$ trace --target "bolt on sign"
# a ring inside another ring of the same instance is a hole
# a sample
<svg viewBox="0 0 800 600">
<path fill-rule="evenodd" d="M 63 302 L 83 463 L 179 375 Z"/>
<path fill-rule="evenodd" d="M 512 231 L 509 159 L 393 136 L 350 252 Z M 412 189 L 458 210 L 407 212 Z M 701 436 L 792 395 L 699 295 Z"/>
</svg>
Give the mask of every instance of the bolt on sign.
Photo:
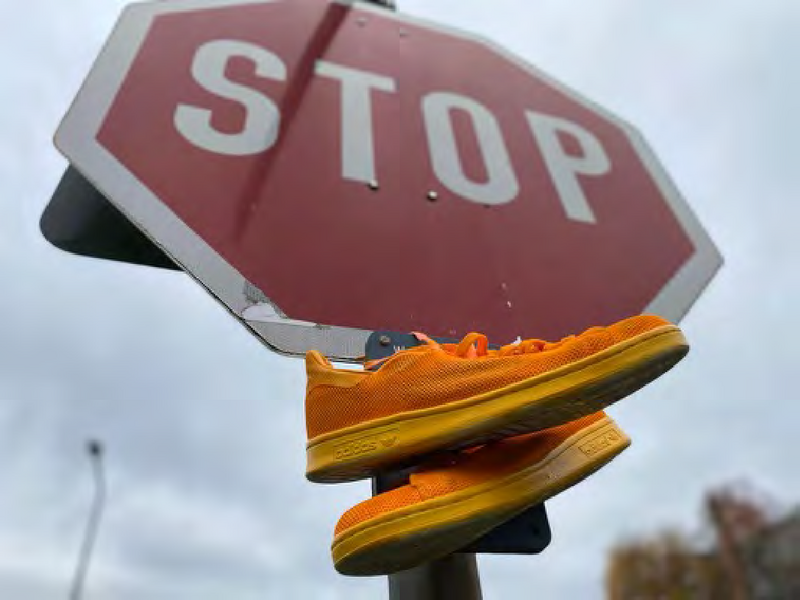
<svg viewBox="0 0 800 600">
<path fill-rule="evenodd" d="M 155 242 L 273 349 L 292 354 L 314 347 L 345 361 L 361 354 L 369 331 L 380 329 L 457 336 L 476 329 L 501 342 L 520 336 L 555 337 L 646 310 L 679 320 L 722 263 L 719 254 L 638 133 L 624 122 L 489 41 L 364 3 L 316 0 L 176 0 L 132 5 L 126 9 L 56 135 L 56 143 L 73 165 Z"/>
</svg>

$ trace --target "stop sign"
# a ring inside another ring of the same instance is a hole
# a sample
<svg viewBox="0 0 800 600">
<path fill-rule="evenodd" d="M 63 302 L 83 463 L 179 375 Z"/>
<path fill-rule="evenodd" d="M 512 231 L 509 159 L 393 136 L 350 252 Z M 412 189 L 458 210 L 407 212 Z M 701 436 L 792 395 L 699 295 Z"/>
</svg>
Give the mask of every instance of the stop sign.
<svg viewBox="0 0 800 600">
<path fill-rule="evenodd" d="M 127 9 L 58 132 L 55 141 L 72 163 L 153 239 L 255 331 L 279 349 L 290 349 L 287 340 L 270 339 L 269 324 L 284 316 L 295 327 L 414 330 L 453 337 L 476 329 L 501 342 L 518 336 L 555 337 L 646 310 L 679 319 L 719 267 L 719 255 L 638 134 L 631 127 L 490 42 L 368 5 L 318 0 L 188 1 L 137 4 Z"/>
</svg>

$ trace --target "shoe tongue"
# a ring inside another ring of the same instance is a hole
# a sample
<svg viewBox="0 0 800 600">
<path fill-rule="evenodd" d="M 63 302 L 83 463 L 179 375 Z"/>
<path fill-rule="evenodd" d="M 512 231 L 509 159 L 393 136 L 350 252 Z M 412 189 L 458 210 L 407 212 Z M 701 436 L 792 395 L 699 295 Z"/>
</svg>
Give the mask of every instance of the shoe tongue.
<svg viewBox="0 0 800 600">
<path fill-rule="evenodd" d="M 418 342 L 426 344 L 430 346 L 439 347 L 440 344 L 425 334 L 418 332 L 412 332 L 410 335 L 414 337 Z"/>
</svg>

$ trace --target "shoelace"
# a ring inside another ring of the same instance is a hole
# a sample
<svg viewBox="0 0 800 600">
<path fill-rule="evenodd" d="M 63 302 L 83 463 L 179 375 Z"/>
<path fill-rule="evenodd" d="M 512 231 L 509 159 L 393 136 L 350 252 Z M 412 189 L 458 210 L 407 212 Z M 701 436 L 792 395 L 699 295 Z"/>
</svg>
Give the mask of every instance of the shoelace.
<svg viewBox="0 0 800 600">
<path fill-rule="evenodd" d="M 457 344 L 439 344 L 423 334 L 414 333 L 416 338 L 430 345 L 440 347 L 448 353 L 465 358 L 477 358 L 485 356 L 491 356 L 498 357 L 518 355 L 529 353 L 535 353 L 552 350 L 579 337 L 574 335 L 568 336 L 557 342 L 553 342 L 532 338 L 505 345 L 496 350 L 490 349 L 487 336 L 483 334 L 473 332 L 467 335 Z M 598 332 L 604 328 L 594 327 L 584 333 Z"/>
<path fill-rule="evenodd" d="M 422 333 L 416 332 L 412 334 L 419 340 L 427 344 L 407 349 L 403 352 L 410 352 L 423 350 L 429 347 L 439 348 L 452 355 L 464 358 L 477 358 L 489 356 L 496 357 L 512 356 L 530 353 L 536 353 L 553 350 L 583 335 L 602 332 L 605 328 L 601 327 L 592 327 L 578 336 L 570 335 L 556 342 L 548 342 L 544 340 L 532 338 L 505 345 L 496 350 L 490 349 L 487 336 L 483 334 L 474 332 L 468 334 L 457 344 L 447 343 L 441 344 Z M 369 369 L 386 361 L 394 355 L 383 358 L 365 362 L 365 369 Z"/>
</svg>

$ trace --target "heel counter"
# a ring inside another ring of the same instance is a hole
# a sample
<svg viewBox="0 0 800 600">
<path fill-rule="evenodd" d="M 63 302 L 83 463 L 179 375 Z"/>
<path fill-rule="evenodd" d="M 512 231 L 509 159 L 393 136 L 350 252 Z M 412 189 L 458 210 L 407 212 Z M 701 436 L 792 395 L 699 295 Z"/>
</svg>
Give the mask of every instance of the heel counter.
<svg viewBox="0 0 800 600">
<path fill-rule="evenodd" d="M 314 393 L 315 388 L 321 384 L 325 379 L 326 371 L 332 368 L 330 364 L 321 353 L 311 350 L 306 353 L 306 359 L 305 363 L 306 369 L 307 379 L 305 401 L 305 418 L 307 439 L 311 439 L 315 434 L 318 428 L 314 422 L 317 411 L 315 407 L 319 402 L 317 398 L 318 394 Z"/>
<path fill-rule="evenodd" d="M 328 377 L 326 377 L 333 368 L 329 361 L 318 351 L 313 350 L 306 352 L 306 359 L 305 363 L 307 378 L 307 392 L 310 391 Z"/>
<path fill-rule="evenodd" d="M 335 368 L 323 355 L 316 351 L 309 351 L 306 355 L 306 363 L 307 381 L 305 403 L 305 418 L 308 438 L 311 439 L 335 427 L 339 415 L 354 403 L 358 394 L 354 388 L 372 374 L 371 372 L 340 369 Z"/>
<path fill-rule="evenodd" d="M 323 385 L 331 386 L 339 388 L 349 388 L 357 385 L 372 373 L 366 371 L 362 371 L 342 369 L 336 369 L 321 353 L 312 350 L 306 353 L 307 393 L 318 386 Z"/>
</svg>

